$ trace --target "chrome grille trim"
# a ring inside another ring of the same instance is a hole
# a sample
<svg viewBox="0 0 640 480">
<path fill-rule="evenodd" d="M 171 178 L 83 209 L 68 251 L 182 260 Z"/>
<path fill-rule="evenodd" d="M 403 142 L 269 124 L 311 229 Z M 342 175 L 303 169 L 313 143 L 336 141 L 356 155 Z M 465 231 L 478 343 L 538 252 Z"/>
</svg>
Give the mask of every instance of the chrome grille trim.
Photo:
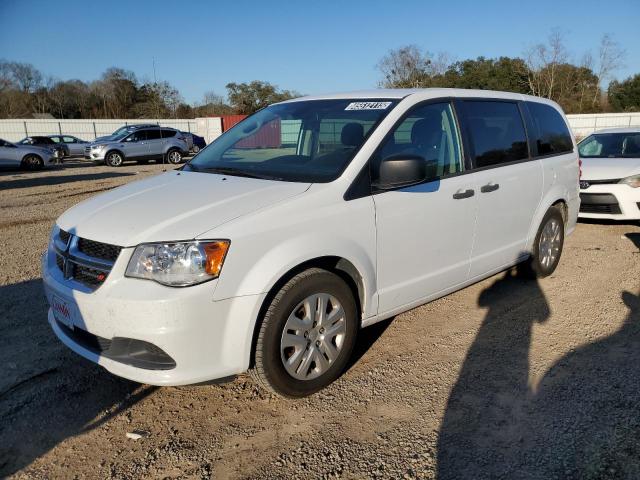
<svg viewBox="0 0 640 480">
<path fill-rule="evenodd" d="M 108 244 L 103 244 L 99 242 L 91 241 L 96 247 L 105 246 L 113 252 L 117 249 L 117 254 L 113 261 L 103 258 L 88 255 L 79 249 L 79 243 L 81 238 L 77 236 L 61 230 L 54 237 L 53 247 L 56 258 L 56 263 L 62 272 L 65 280 L 72 280 L 79 283 L 92 290 L 96 289 L 101 285 L 104 280 L 100 281 L 90 281 L 90 271 L 101 272 L 106 278 L 110 272 L 120 252 L 121 247 Z M 67 243 L 63 242 L 63 238 L 67 238 Z"/>
</svg>

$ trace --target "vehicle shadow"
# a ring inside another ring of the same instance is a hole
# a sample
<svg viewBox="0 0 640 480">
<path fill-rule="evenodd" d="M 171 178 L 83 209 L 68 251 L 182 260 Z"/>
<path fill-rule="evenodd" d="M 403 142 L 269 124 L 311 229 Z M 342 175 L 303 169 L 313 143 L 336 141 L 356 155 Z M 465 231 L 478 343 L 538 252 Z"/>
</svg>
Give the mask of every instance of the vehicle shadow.
<svg viewBox="0 0 640 480">
<path fill-rule="evenodd" d="M 634 232 L 630 233 L 626 233 L 625 236 L 630 240 L 631 240 L 638 250 L 640 251 L 640 233 Z"/>
<path fill-rule="evenodd" d="M 360 360 L 381 337 L 396 317 L 392 317 L 392 318 L 381 321 L 370 326 L 359 330 L 355 345 L 346 368 L 344 372 L 348 371 L 360 361 Z"/>
<path fill-rule="evenodd" d="M 640 384 L 638 372 L 640 361 L 640 296 L 625 291 L 621 298 L 630 311 L 622 327 L 612 335 L 572 351 L 556 362 L 546 373 L 535 390 L 529 383 L 529 351 L 533 325 L 549 320 L 550 307 L 537 281 L 527 281 L 508 272 L 481 293 L 478 304 L 488 311 L 468 352 L 456 383 L 450 394 L 438 439 L 438 479 L 485 478 L 533 479 L 570 478 L 640 478 Z"/>
<path fill-rule="evenodd" d="M 21 178 L 9 181 L 0 181 L 0 190 L 4 190 L 26 188 L 44 186 L 50 186 L 62 184 L 67 184 L 72 182 L 98 180 L 136 175 L 135 173 L 115 172 L 96 173 L 71 175 L 39 176 L 32 173 L 25 173 L 26 178 Z"/>
<path fill-rule="evenodd" d="M 143 386 L 114 376 L 69 351 L 56 339 L 47 322 L 47 307 L 42 288 L 42 281 L 38 279 L 0 287 L 0 350 L 0 362 L 3 366 L 3 374 L 0 378 L 0 478 L 4 478 L 26 467 L 64 440 L 100 426 L 107 421 L 154 392 L 154 387 Z"/>
</svg>

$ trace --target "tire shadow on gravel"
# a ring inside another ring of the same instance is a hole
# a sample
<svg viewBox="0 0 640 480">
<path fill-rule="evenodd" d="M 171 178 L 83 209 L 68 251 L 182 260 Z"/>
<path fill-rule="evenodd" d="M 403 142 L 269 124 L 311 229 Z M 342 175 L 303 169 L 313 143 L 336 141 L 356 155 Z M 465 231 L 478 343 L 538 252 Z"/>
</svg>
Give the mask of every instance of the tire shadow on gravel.
<svg viewBox="0 0 640 480">
<path fill-rule="evenodd" d="M 43 291 L 42 280 L 38 279 L 0 287 L 0 361 L 4 367 L 0 385 L 0 478 L 4 478 L 24 468 L 66 439 L 97 428 L 154 392 L 155 387 L 148 387 L 113 376 L 101 368 L 71 352 L 55 337 L 47 321 L 47 306 Z"/>
<path fill-rule="evenodd" d="M 626 291 L 621 296 L 629 311 L 622 327 L 612 335 L 569 352 L 548 370 L 535 390 L 529 385 L 529 350 L 533 326 L 550 318 L 550 307 L 537 281 L 525 281 L 508 272 L 481 293 L 478 305 L 489 308 L 487 314 L 467 355 L 458 379 L 450 394 L 438 441 L 438 479 L 471 478 L 477 479 L 496 478 L 525 479 L 640 478 L 640 296 Z M 575 315 L 588 315 L 587 311 Z"/>
<path fill-rule="evenodd" d="M 24 172 L 22 176 L 16 180 L 0 181 L 0 190 L 6 190 L 45 186 L 50 186 L 82 181 L 89 181 L 122 177 L 129 176 L 135 176 L 135 173 L 119 172 L 109 172 L 69 175 L 53 175 L 49 176 L 39 175 L 40 172 Z"/>
</svg>

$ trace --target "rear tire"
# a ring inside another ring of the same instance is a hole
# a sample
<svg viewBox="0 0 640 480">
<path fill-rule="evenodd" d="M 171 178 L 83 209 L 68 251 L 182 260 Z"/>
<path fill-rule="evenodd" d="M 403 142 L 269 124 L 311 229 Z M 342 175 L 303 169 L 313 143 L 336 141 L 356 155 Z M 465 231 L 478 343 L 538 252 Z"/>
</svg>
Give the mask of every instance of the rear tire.
<svg viewBox="0 0 640 480">
<path fill-rule="evenodd" d="M 299 398 L 315 393 L 336 380 L 346 367 L 355 343 L 358 328 L 357 307 L 351 289 L 339 276 L 320 268 L 311 268 L 293 277 L 282 287 L 271 301 L 261 323 L 256 344 L 254 368 L 249 372 L 258 384 L 277 395 L 290 398 Z"/>
<path fill-rule="evenodd" d="M 174 149 L 167 151 L 167 159 L 168 163 L 174 164 L 180 164 L 182 160 L 182 154 L 179 150 L 175 149 Z"/>
<path fill-rule="evenodd" d="M 112 152 L 109 152 L 105 157 L 105 163 L 107 166 L 114 167 L 119 167 L 123 165 L 124 159 L 121 153 L 116 151 Z"/>
<path fill-rule="evenodd" d="M 24 157 L 22 161 L 22 167 L 27 170 L 32 171 L 40 170 L 44 168 L 44 160 L 40 157 L 34 154 L 29 154 Z"/>
<path fill-rule="evenodd" d="M 552 206 L 545 215 L 540 225 L 534 241 L 532 256 L 522 265 L 521 273 L 528 278 L 543 278 L 552 274 L 558 266 L 563 249 L 565 228 L 564 219 L 560 206 Z"/>
</svg>

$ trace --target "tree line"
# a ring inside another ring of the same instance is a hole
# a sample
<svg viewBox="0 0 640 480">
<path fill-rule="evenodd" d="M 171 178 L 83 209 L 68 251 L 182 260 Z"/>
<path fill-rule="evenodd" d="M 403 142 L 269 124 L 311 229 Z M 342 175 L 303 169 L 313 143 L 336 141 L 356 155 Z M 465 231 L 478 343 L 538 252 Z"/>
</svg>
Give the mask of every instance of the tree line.
<svg viewBox="0 0 640 480">
<path fill-rule="evenodd" d="M 377 67 L 382 76 L 379 86 L 389 88 L 425 88 L 429 87 L 486 89 L 507 91 L 534 95 L 552 99 L 561 105 L 566 113 L 584 113 L 640 111 L 640 73 L 622 81 L 611 80 L 615 71 L 622 67 L 625 54 L 624 50 L 607 34 L 602 37 L 597 54 L 585 53 L 579 62 L 572 61 L 560 31 L 553 31 L 546 42 L 530 46 L 521 57 L 478 58 L 452 61 L 447 53 L 432 54 L 415 45 L 410 45 L 391 50 L 378 62 Z M 608 88 L 603 87 L 608 82 Z"/>
<path fill-rule="evenodd" d="M 578 113 L 640 111 L 640 73 L 622 81 L 612 80 L 614 72 L 623 66 L 625 51 L 608 35 L 603 36 L 596 54 L 585 53 L 579 61 L 573 60 L 559 31 L 553 31 L 546 42 L 530 46 L 521 57 L 478 58 L 453 61 L 447 53 L 433 54 L 415 45 L 410 45 L 391 50 L 378 62 L 377 68 L 382 77 L 378 86 L 392 88 L 416 88 L 439 87 L 487 89 L 516 92 L 549 98 L 559 103 L 567 113 Z M 108 68 L 99 79 L 89 82 L 78 80 L 60 80 L 45 76 L 31 64 L 0 60 L 0 118 L 22 118 L 40 114 L 48 114 L 61 119 L 87 118 L 188 118 L 232 114 L 250 114 L 269 104 L 301 95 L 295 91 L 283 90 L 268 82 L 228 83 L 226 97 L 210 92 L 205 93 L 202 100 L 192 105 L 185 102 L 179 91 L 166 81 L 139 81 L 134 72 L 115 67 Z"/>
<path fill-rule="evenodd" d="M 202 100 L 194 105 L 187 104 L 177 89 L 167 82 L 139 81 L 134 72 L 115 67 L 108 68 L 97 81 L 85 82 L 78 80 L 58 80 L 45 76 L 31 64 L 0 60 L 0 118 L 29 118 L 35 114 L 48 114 L 61 119 L 88 118 L 190 118 L 230 114 L 250 114 L 269 104 L 298 96 L 297 92 L 282 90 L 268 82 L 256 81 L 245 83 L 230 83 L 226 85 L 227 99 L 213 92 L 206 92 Z"/>
</svg>

